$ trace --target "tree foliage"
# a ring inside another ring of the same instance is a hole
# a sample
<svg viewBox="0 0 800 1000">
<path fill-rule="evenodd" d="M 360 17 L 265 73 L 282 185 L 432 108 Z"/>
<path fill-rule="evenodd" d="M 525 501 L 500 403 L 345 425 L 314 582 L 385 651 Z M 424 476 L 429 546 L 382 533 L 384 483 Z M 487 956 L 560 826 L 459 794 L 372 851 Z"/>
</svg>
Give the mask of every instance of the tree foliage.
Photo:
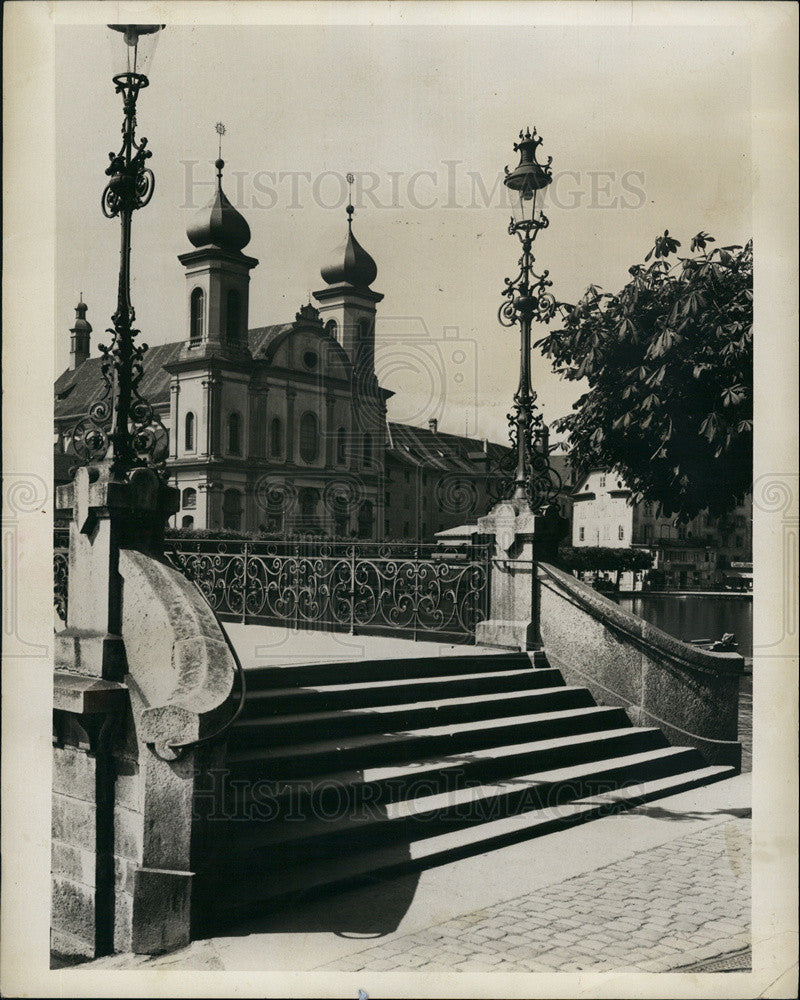
<svg viewBox="0 0 800 1000">
<path fill-rule="evenodd" d="M 752 295 L 753 244 L 710 248 L 715 239 L 702 231 L 692 239 L 689 256 L 679 256 L 680 243 L 665 230 L 641 264 L 629 268 L 631 279 L 618 294 L 607 293 L 592 284 L 577 305 L 562 305 L 563 325 L 535 344 L 553 363 L 553 370 L 569 381 L 585 379 L 589 386 L 568 415 L 555 423 L 557 429 L 567 431 L 573 466 L 587 470 L 595 467 L 618 470 L 632 490 L 632 501 L 659 503 L 664 514 L 684 522 L 706 509 L 716 517 L 740 504 L 752 485 L 753 386 Z"/>
<path fill-rule="evenodd" d="M 622 572 L 630 570 L 642 570 L 651 568 L 653 561 L 653 554 L 649 550 L 643 549 L 588 546 L 582 547 L 562 546 L 559 550 L 559 563 L 567 569 L 579 571 L 601 571 Z"/>
</svg>

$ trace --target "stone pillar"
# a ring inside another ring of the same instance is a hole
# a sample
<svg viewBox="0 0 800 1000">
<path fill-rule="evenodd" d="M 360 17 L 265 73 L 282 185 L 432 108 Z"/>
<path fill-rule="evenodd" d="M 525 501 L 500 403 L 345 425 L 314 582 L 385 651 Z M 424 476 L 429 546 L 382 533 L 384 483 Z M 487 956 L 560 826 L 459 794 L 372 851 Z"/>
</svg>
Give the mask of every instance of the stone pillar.
<svg viewBox="0 0 800 1000">
<path fill-rule="evenodd" d="M 491 577 L 490 618 L 478 624 L 476 631 L 476 644 L 523 649 L 541 649 L 539 586 L 536 575 L 536 560 L 555 561 L 559 542 L 567 531 L 567 522 L 559 514 L 556 506 L 552 505 L 539 512 L 534 512 L 525 504 L 511 500 L 498 503 L 487 516 L 478 520 L 479 533 L 494 536 L 495 546 Z"/>
<path fill-rule="evenodd" d="M 215 481 L 207 484 L 207 516 L 206 527 L 209 529 L 217 529 L 223 527 L 223 514 L 222 510 L 223 496 L 223 486 L 221 482 Z"/>
<path fill-rule="evenodd" d="M 179 418 L 179 406 L 180 384 L 175 377 L 171 382 L 170 387 L 170 456 L 175 461 L 178 457 L 179 441 L 180 435 Z"/>
<path fill-rule="evenodd" d="M 267 454 L 267 415 L 268 387 L 264 386 L 250 387 L 249 396 L 249 455 L 258 458 L 264 458 Z"/>
<path fill-rule="evenodd" d="M 297 449 L 297 444 L 295 434 L 295 413 L 294 411 L 297 392 L 294 388 L 287 384 L 286 391 L 286 402 L 287 410 L 286 429 L 285 452 L 287 466 L 295 464 Z"/>
<path fill-rule="evenodd" d="M 212 373 L 209 378 L 209 414 L 208 419 L 209 453 L 210 458 L 219 458 L 221 450 L 221 392 L 222 384 L 219 375 Z"/>
<path fill-rule="evenodd" d="M 243 488 L 244 497 L 243 506 L 243 531 L 254 531 L 258 529 L 258 507 L 256 503 L 256 488 L 254 483 L 248 481 Z"/>
<path fill-rule="evenodd" d="M 202 391 L 202 398 L 200 418 L 197 428 L 199 452 L 202 457 L 208 457 L 210 453 L 210 423 L 211 401 L 211 376 L 209 375 L 201 381 Z"/>
<path fill-rule="evenodd" d="M 328 393 L 325 399 L 326 408 L 325 429 L 325 445 L 326 451 L 325 464 L 327 469 L 334 469 L 336 462 L 335 463 L 336 456 L 335 452 L 336 446 L 336 430 L 334 420 L 335 395 Z"/>
<path fill-rule="evenodd" d="M 61 955 L 91 957 L 117 950 L 130 950 L 132 929 L 131 905 L 135 895 L 126 895 L 126 886 L 135 873 L 141 829 L 134 763 L 120 766 L 125 744 L 131 742 L 128 675 L 130 668 L 123 626 L 125 607 L 121 561 L 131 548 L 156 564 L 163 555 L 163 526 L 179 506 L 178 493 L 150 470 L 135 469 L 127 481 L 112 480 L 107 463 L 78 469 L 74 482 L 58 488 L 57 507 L 71 512 L 67 628 L 55 636 L 52 863 L 51 948 Z"/>
</svg>

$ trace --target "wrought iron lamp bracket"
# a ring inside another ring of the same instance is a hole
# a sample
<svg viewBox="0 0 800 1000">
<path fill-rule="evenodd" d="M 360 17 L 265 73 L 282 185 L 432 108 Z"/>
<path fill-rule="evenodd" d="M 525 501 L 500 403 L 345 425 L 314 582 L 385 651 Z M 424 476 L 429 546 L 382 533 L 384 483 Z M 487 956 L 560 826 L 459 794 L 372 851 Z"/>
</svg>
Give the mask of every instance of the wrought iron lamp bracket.
<svg viewBox="0 0 800 1000">
<path fill-rule="evenodd" d="M 140 331 L 133 328 L 135 311 L 130 301 L 130 226 L 133 212 L 146 206 L 152 198 L 156 179 L 145 163 L 152 155 L 145 137 L 136 140 L 136 103 L 139 92 L 148 85 L 147 76 L 135 73 L 122 73 L 113 78 L 115 89 L 123 98 L 122 144 L 118 153 L 109 152 L 109 164 L 105 171 L 109 179 L 101 199 L 101 209 L 107 218 L 121 217 L 122 233 L 117 308 L 112 317 L 113 327 L 106 330 L 111 336 L 110 346 L 100 343 L 102 386 L 99 396 L 90 405 L 86 414 L 74 427 L 72 433 L 72 450 L 83 463 L 98 462 L 111 455 L 113 473 L 121 477 L 132 468 L 148 466 L 165 476 L 168 433 L 156 411 L 138 390 L 144 373 L 143 358 L 149 346 L 134 343 Z"/>
</svg>

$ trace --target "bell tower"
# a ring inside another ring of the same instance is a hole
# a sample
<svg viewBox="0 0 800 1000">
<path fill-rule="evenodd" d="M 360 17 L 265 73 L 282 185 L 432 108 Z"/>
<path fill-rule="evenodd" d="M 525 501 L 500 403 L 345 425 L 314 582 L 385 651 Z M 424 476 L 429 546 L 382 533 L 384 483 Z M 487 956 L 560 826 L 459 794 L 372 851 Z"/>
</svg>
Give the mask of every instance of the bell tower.
<svg viewBox="0 0 800 1000">
<path fill-rule="evenodd" d="M 247 222 L 228 200 L 222 188 L 223 159 L 218 158 L 215 165 L 217 169 L 217 189 L 209 205 L 200 210 L 187 228 L 187 237 L 196 249 L 180 255 L 179 260 L 185 269 L 186 285 L 186 339 L 182 353 L 184 360 L 217 357 L 238 361 L 249 359 L 249 349 L 247 343 L 250 271 L 258 264 L 257 260 L 242 253 L 250 238 L 250 230 Z"/>
<path fill-rule="evenodd" d="M 321 268 L 321 275 L 327 287 L 313 294 L 319 305 L 320 316 L 327 331 L 337 339 L 350 358 L 356 380 L 364 384 L 371 381 L 375 373 L 375 321 L 377 304 L 384 296 L 369 287 L 377 278 L 377 267 L 372 257 L 356 240 L 352 227 L 354 208 L 352 204 L 347 204 L 348 230 L 344 243 L 332 253 L 330 261 Z M 347 179 L 352 184 L 352 175 L 348 174 Z"/>
<path fill-rule="evenodd" d="M 92 326 L 86 319 L 87 306 L 83 301 L 81 293 L 79 302 L 75 308 L 76 317 L 74 325 L 71 329 L 70 370 L 74 370 L 81 366 L 89 357 L 90 349 L 90 335 L 92 331 Z"/>
</svg>

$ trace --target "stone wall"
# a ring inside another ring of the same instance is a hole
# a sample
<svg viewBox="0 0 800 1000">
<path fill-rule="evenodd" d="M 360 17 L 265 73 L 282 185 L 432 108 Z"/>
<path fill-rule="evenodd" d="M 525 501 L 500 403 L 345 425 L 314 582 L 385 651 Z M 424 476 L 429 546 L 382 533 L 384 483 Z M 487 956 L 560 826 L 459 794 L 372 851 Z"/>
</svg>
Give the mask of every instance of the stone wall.
<svg viewBox="0 0 800 1000">
<path fill-rule="evenodd" d="M 152 474 L 140 469 L 128 483 L 111 482 L 82 469 L 64 494 L 62 508 L 72 507 L 67 628 L 56 636 L 52 810 L 52 951 L 64 957 L 91 957 L 117 950 L 151 954 L 179 947 L 189 942 L 195 783 L 221 752 L 218 746 L 198 746 L 195 742 L 216 734 L 233 711 L 230 698 L 237 666 L 216 618 L 197 588 L 158 555 L 158 530 L 165 517 L 164 490 Z M 121 537 L 135 540 L 135 528 L 143 548 L 118 543 Z"/>
<path fill-rule="evenodd" d="M 565 572 L 543 562 L 538 570 L 541 598 L 541 632 L 548 661 L 560 670 L 568 683 L 588 687 L 599 704 L 623 706 L 635 725 L 656 725 L 672 744 L 695 746 L 709 763 L 740 765 L 741 743 L 737 740 L 739 679 L 745 665 L 742 657 L 734 653 L 712 653 L 684 643 L 630 613 Z"/>
</svg>

